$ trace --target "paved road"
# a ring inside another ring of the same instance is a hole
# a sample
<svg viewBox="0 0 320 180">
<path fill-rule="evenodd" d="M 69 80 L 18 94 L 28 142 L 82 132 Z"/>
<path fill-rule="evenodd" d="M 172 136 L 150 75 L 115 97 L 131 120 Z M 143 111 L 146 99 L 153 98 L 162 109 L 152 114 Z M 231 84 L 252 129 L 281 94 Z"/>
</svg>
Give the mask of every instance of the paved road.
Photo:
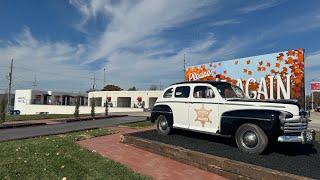
<svg viewBox="0 0 320 180">
<path fill-rule="evenodd" d="M 99 120 L 87 121 L 81 121 L 62 124 L 48 125 L 19 128 L 7 129 L 0 129 L 0 142 L 3 141 L 28 138 L 33 137 L 49 135 L 56 134 L 64 133 L 68 132 L 88 129 L 104 127 L 111 126 L 113 126 L 125 123 L 135 122 L 142 121 L 146 119 L 145 117 L 137 117 L 125 116 L 127 117 L 122 117 L 103 119 Z"/>
<path fill-rule="evenodd" d="M 179 130 L 176 130 L 172 135 L 166 136 L 159 135 L 155 130 L 140 132 L 133 134 L 135 136 L 168 144 L 174 145 L 204 153 L 227 158 L 269 168 L 312 178 L 319 179 L 320 175 L 320 144 L 316 143 L 313 146 L 308 144 L 304 145 L 292 143 L 283 143 L 275 144 L 266 154 L 260 155 L 253 155 L 239 152 L 233 141 L 230 139 L 203 134 Z"/>
</svg>

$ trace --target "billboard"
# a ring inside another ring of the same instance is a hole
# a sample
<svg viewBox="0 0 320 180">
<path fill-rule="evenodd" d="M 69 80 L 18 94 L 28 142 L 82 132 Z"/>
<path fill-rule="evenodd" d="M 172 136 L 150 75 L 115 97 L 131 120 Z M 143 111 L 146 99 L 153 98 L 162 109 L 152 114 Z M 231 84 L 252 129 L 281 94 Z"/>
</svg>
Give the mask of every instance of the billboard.
<svg viewBox="0 0 320 180">
<path fill-rule="evenodd" d="M 311 82 L 311 91 L 320 91 L 320 82 Z"/>
<path fill-rule="evenodd" d="M 260 99 L 296 99 L 300 101 L 302 106 L 304 103 L 304 98 L 305 94 L 304 89 L 304 49 L 298 49 L 294 50 L 291 50 L 275 53 L 249 57 L 209 63 L 187 67 L 185 71 L 185 81 L 208 80 L 220 80 L 229 82 L 242 88 L 249 98 L 249 91 L 253 96 L 253 98 Z"/>
</svg>

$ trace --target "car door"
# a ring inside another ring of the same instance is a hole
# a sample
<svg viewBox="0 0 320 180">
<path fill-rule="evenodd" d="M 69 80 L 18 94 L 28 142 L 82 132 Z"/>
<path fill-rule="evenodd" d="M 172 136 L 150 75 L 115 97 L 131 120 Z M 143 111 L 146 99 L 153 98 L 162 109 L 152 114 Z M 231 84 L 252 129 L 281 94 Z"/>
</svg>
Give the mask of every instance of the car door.
<svg viewBox="0 0 320 180">
<path fill-rule="evenodd" d="M 205 84 L 197 85 L 195 84 L 192 88 L 192 94 L 190 98 L 189 113 L 189 128 L 193 130 L 209 132 L 214 133 L 216 133 L 219 127 L 219 105 L 218 103 L 219 101 L 217 93 L 218 93 L 215 88 L 209 85 Z"/>
<path fill-rule="evenodd" d="M 176 127 L 184 128 L 188 128 L 189 124 L 188 123 L 188 112 L 190 99 L 189 98 L 191 89 L 189 85 L 179 85 L 181 86 L 176 86 L 174 92 L 173 99 L 171 107 L 173 112 L 173 119 L 174 123 L 173 126 Z"/>
</svg>

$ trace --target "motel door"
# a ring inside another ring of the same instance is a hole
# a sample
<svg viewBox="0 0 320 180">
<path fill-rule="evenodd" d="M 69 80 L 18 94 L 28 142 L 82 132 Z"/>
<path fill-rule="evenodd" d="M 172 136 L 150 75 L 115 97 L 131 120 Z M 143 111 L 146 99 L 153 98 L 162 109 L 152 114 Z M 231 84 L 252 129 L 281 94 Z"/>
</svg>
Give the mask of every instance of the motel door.
<svg viewBox="0 0 320 180">
<path fill-rule="evenodd" d="M 196 130 L 202 131 L 206 131 L 214 133 L 216 133 L 216 132 L 218 128 L 218 120 L 219 122 L 218 115 L 219 115 L 218 108 L 217 98 L 215 98 L 215 95 L 213 90 L 210 86 L 204 85 L 194 85 L 193 91 L 191 95 L 191 99 L 189 109 L 189 128 Z"/>
</svg>

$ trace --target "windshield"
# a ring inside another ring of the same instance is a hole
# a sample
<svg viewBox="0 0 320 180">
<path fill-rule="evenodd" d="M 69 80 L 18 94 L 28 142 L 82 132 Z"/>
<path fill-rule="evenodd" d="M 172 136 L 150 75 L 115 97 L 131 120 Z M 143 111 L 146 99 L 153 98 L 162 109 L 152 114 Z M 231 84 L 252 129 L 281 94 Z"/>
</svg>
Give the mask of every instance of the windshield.
<svg viewBox="0 0 320 180">
<path fill-rule="evenodd" d="M 221 85 L 216 85 L 216 87 L 218 90 L 218 91 L 223 98 L 245 98 L 245 96 L 242 90 L 238 87 L 233 85 L 223 84 Z"/>
</svg>

